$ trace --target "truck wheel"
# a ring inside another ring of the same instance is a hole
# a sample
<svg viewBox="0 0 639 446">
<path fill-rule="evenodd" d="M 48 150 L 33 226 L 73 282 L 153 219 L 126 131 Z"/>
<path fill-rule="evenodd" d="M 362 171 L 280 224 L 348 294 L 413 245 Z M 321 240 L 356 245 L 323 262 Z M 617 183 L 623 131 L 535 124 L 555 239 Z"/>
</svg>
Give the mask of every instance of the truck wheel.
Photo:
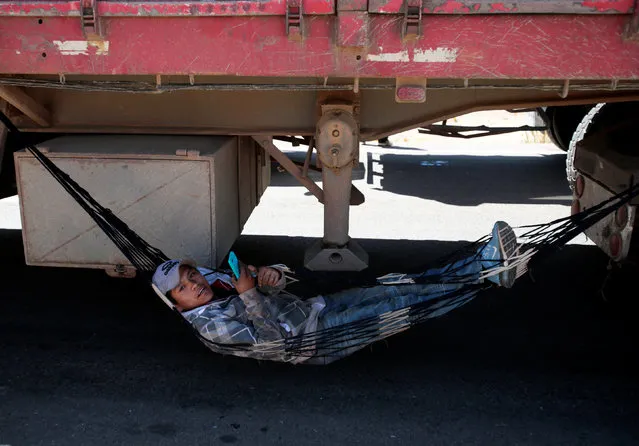
<svg viewBox="0 0 639 446">
<path fill-rule="evenodd" d="M 567 179 L 571 189 L 574 190 L 574 182 L 576 179 L 576 172 L 574 168 L 574 163 L 576 147 L 577 143 L 589 135 L 604 129 L 616 126 L 631 117 L 639 116 L 639 102 L 621 102 L 617 103 L 600 103 L 593 107 L 584 117 L 575 131 L 571 140 L 566 160 L 566 169 Z"/>
<path fill-rule="evenodd" d="M 578 126 L 584 117 L 591 109 L 596 104 L 588 104 L 590 105 L 562 106 L 546 107 L 541 115 L 548 129 L 548 133 L 553 143 L 562 150 L 568 151 L 571 139 Z"/>
<path fill-rule="evenodd" d="M 600 103 L 593 107 L 583 118 L 577 127 L 570 141 L 567 153 L 566 162 L 566 170 L 567 180 L 571 189 L 574 190 L 574 182 L 576 181 L 577 173 L 574 167 L 575 152 L 577 143 L 583 139 L 595 118 L 606 103 Z"/>
</svg>

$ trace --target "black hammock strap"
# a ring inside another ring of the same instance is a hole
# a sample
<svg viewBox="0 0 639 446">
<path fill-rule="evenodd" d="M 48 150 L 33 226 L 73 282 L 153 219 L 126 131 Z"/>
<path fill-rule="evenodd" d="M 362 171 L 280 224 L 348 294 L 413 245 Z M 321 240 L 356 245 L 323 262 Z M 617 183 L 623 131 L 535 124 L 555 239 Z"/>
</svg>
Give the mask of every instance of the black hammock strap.
<svg viewBox="0 0 639 446">
<path fill-rule="evenodd" d="M 472 300 L 481 290 L 492 286 L 488 281 L 477 283 L 477 277 L 460 274 L 461 269 L 470 262 L 477 261 L 491 236 L 488 235 L 433 263 L 437 265 L 450 265 L 437 274 L 396 274 L 391 283 L 396 284 L 404 280 L 404 284 L 429 284 L 455 283 L 464 285 L 432 299 L 403 308 L 336 326 L 294 336 L 265 345 L 233 345 L 216 343 L 199 335 L 200 339 L 212 350 L 224 354 L 244 355 L 259 358 L 262 354 L 264 359 L 273 359 L 273 355 L 280 355 L 279 360 L 293 360 L 304 357 L 327 362 L 355 351 L 382 339 L 408 329 L 429 319 L 439 316 Z M 517 236 L 520 244 L 517 254 L 509 259 L 508 268 L 516 268 L 517 278 L 523 275 L 542 259 L 563 246 L 574 237 L 639 195 L 639 185 L 633 185 L 627 190 L 581 213 L 542 224 L 521 226 L 516 228 L 521 234 Z M 506 267 L 500 266 L 486 270 L 483 277 L 498 273 Z M 365 285 L 372 286 L 380 284 L 380 280 Z M 378 279 L 385 280 L 388 275 Z"/>
<path fill-rule="evenodd" d="M 87 213 L 96 223 L 137 270 L 144 271 L 154 271 L 158 265 L 169 259 L 161 250 L 150 245 L 131 229 L 109 209 L 104 207 L 99 203 L 84 189 L 79 185 L 67 174 L 59 168 L 33 145 L 26 144 L 20 132 L 7 117 L 4 113 L 0 112 L 0 120 L 16 137 L 20 146 L 27 149 Z"/>
<path fill-rule="evenodd" d="M 458 260 L 477 261 L 485 244 L 490 239 L 488 235 L 422 268 L 435 265 L 450 265 L 436 274 L 394 274 L 389 282 L 384 277 L 368 280 L 360 286 L 442 283 L 458 283 L 464 285 L 431 300 L 382 314 L 268 343 L 255 345 L 225 344 L 213 342 L 194 330 L 199 339 L 215 352 L 269 359 L 289 360 L 296 357 L 313 357 L 326 358 L 343 356 L 345 350 L 351 352 L 431 318 L 436 317 L 473 299 L 480 290 L 492 285 L 485 281 L 477 283 L 476 277 L 465 276 L 459 273 L 464 266 Z M 22 147 L 26 148 L 79 204 L 121 251 L 137 270 L 151 272 L 168 258 L 162 251 L 150 245 L 131 229 L 109 209 L 102 206 L 84 189 L 60 169 L 34 146 L 26 144 L 20 132 L 1 111 L 0 120 L 15 136 Z M 509 261 L 508 268 L 516 268 L 518 277 L 579 234 L 629 202 L 639 194 L 639 185 L 632 185 L 626 190 L 593 207 L 574 215 L 542 224 L 522 226 L 516 229 L 524 232 L 517 237 L 521 244 L 517 255 Z M 500 273 L 506 266 L 500 265 L 483 272 L 481 278 Z M 181 320 L 186 321 L 179 312 Z"/>
</svg>

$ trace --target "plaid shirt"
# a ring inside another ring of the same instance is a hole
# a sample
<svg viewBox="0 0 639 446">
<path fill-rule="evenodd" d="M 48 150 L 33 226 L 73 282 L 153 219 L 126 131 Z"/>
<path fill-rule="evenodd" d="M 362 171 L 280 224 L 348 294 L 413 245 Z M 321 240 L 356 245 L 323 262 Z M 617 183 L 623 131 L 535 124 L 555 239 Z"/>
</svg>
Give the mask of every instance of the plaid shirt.
<svg viewBox="0 0 639 446">
<path fill-rule="evenodd" d="M 282 272 L 280 281 L 274 289 L 264 290 L 254 288 L 239 295 L 234 295 L 221 300 L 215 300 L 205 305 L 183 313 L 183 317 L 198 331 L 206 345 L 213 351 L 240 356 L 280 361 L 301 362 L 308 359 L 308 355 L 303 357 L 293 357 L 285 353 L 284 342 L 286 338 L 313 331 L 317 328 L 317 316 L 324 307 L 323 297 L 317 297 L 303 301 L 290 293 L 281 293 L 286 285 L 286 278 Z M 198 268 L 212 286 L 224 286 L 232 288 L 230 275 Z"/>
</svg>

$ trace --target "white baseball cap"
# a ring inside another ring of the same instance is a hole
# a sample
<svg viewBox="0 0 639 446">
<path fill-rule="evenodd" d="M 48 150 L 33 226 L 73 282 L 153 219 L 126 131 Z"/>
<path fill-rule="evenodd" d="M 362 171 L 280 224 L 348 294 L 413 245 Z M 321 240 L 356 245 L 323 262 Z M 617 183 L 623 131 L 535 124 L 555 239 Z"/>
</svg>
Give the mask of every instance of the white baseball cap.
<svg viewBox="0 0 639 446">
<path fill-rule="evenodd" d="M 179 267 L 182 265 L 187 265 L 195 267 L 197 263 L 190 259 L 173 259 L 160 264 L 153 275 L 152 282 L 163 295 L 165 295 L 174 288 L 180 284 L 180 276 Z"/>
</svg>

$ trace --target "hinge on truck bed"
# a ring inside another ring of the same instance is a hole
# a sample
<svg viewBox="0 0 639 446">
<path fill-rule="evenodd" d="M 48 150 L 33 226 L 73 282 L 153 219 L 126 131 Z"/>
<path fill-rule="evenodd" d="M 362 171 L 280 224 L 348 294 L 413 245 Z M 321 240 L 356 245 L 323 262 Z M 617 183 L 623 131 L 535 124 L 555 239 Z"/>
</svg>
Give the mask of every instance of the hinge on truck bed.
<svg viewBox="0 0 639 446">
<path fill-rule="evenodd" d="M 286 19 L 286 32 L 290 39 L 301 39 L 303 35 L 303 21 L 302 0 L 287 0 Z"/>
<path fill-rule="evenodd" d="M 404 0 L 404 18 L 402 24 L 402 38 L 407 39 L 416 38 L 422 35 L 422 22 L 423 0 Z"/>
<path fill-rule="evenodd" d="M 97 0 L 81 0 L 81 24 L 85 38 L 89 39 L 98 37 L 102 37 L 99 17 L 97 13 Z"/>
</svg>

